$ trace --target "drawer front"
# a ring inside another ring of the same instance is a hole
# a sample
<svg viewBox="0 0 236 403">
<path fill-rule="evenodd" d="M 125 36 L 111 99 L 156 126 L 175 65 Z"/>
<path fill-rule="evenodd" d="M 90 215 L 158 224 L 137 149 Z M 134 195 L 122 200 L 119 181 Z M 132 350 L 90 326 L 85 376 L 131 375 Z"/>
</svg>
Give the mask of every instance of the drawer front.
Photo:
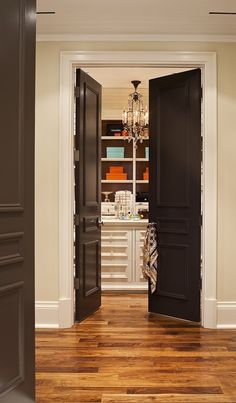
<svg viewBox="0 0 236 403">
<path fill-rule="evenodd" d="M 103 284 L 125 284 L 131 282 L 132 278 L 132 247 L 131 249 L 132 241 L 132 231 L 112 230 L 106 230 L 102 229 L 102 247 L 101 251 L 102 265 L 102 280 Z"/>
<path fill-rule="evenodd" d="M 145 233 L 147 231 L 143 230 L 136 230 L 136 240 L 135 244 L 136 248 L 136 260 L 135 264 L 136 270 L 136 282 L 146 283 L 147 282 L 143 277 L 142 271 L 143 259 L 143 249 Z"/>
</svg>

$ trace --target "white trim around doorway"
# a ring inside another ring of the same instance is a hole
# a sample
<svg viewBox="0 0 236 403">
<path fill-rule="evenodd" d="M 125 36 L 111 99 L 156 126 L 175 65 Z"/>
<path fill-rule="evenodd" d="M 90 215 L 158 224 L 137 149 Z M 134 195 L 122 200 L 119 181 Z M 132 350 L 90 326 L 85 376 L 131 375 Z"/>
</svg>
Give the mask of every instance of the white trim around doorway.
<svg viewBox="0 0 236 403">
<path fill-rule="evenodd" d="M 203 162 L 202 203 L 203 207 L 202 248 L 202 297 L 201 301 L 202 315 L 202 326 L 208 328 L 217 328 L 217 291 L 216 287 L 217 271 L 217 91 L 216 56 L 215 52 L 153 52 L 109 51 L 105 52 L 95 51 L 66 51 L 61 53 L 60 76 L 60 122 L 59 145 L 59 327 L 63 328 L 72 326 L 74 322 L 73 257 L 73 207 L 74 199 L 73 190 L 74 186 L 73 179 L 73 105 L 74 67 L 98 66 L 103 67 L 108 66 L 165 67 L 189 67 L 202 69 L 203 87 Z"/>
</svg>

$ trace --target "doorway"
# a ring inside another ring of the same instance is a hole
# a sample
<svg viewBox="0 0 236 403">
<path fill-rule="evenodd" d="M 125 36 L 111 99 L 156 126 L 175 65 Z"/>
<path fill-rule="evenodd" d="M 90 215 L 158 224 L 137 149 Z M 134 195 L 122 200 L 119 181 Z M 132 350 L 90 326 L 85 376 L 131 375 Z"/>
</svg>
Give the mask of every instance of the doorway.
<svg viewBox="0 0 236 403">
<path fill-rule="evenodd" d="M 76 319 L 80 321 L 98 309 L 101 304 L 100 278 L 102 287 L 110 291 L 132 291 L 146 289 L 147 283 L 142 275 L 142 261 L 144 238 L 148 222 L 148 214 L 151 222 L 158 223 L 158 279 L 155 292 L 148 294 L 149 312 L 160 313 L 177 318 L 200 322 L 201 244 L 201 69 L 187 69 L 180 71 L 168 68 L 164 71 L 159 69 L 110 68 L 106 67 L 97 69 L 76 69 L 75 94 L 76 115 L 75 136 L 75 154 L 80 153 L 79 161 L 75 159 L 75 295 Z M 122 121 L 118 119 L 130 93 L 129 84 L 134 73 L 139 80 L 134 83 L 143 84 L 142 92 L 146 91 L 146 100 L 143 94 L 135 91 L 134 96 L 140 99 L 141 108 L 150 112 L 150 119 L 145 119 L 144 139 L 137 141 L 132 140 L 128 142 Z M 112 112 L 108 121 L 103 119 L 114 104 L 117 109 L 117 117 Z M 118 93 L 122 89 L 128 93 L 122 99 Z M 100 216 L 104 224 L 101 231 L 99 222 Z M 151 185 L 149 190 L 149 167 Z M 101 194 L 105 197 L 100 204 Z M 143 97 L 147 104 L 144 108 Z M 113 198 L 110 203 L 108 196 Z"/>
<path fill-rule="evenodd" d="M 209 109 L 209 100 L 216 95 L 216 92 L 207 92 L 207 84 L 211 83 L 207 81 L 209 80 L 210 81 L 209 71 L 213 69 L 214 71 L 214 58 L 209 57 L 207 61 L 207 58 L 205 54 L 205 62 L 203 59 L 197 63 L 196 62 L 196 56 L 195 59 L 195 65 L 192 58 L 192 63 L 190 63 L 191 57 L 191 55 L 189 55 L 189 59 L 181 57 L 181 55 L 179 55 L 179 65 L 180 65 L 191 68 L 195 67 L 199 67 L 199 65 L 203 68 L 204 74 L 204 82 L 205 94 L 209 96 L 204 97 L 206 98 L 205 99 L 203 111 L 204 118 L 204 123 L 203 127 L 208 129 L 214 127 L 214 118 L 213 120 L 207 115 L 204 112 L 207 108 L 205 107 L 208 106 L 208 111 Z M 204 211 L 203 230 L 203 275 L 204 285 L 208 285 L 206 281 L 207 277 L 211 278 L 212 282 L 211 285 L 214 284 L 215 278 L 215 267 L 211 266 L 207 272 L 205 269 L 205 264 L 207 260 L 207 257 L 210 258 L 207 255 L 206 250 L 204 247 L 204 242 L 209 244 L 209 242 L 215 246 L 216 246 L 214 242 L 215 241 L 214 236 L 214 234 L 209 234 L 212 236 L 204 237 L 204 225 L 206 226 L 207 222 L 209 218 L 209 213 L 210 211 L 207 211 L 207 207 L 209 199 L 211 199 L 211 202 L 216 203 L 216 199 L 213 201 L 210 196 L 212 196 L 212 192 L 210 195 L 210 193 L 206 191 L 206 187 L 204 187 L 203 192 L 203 201 L 205 209 Z M 208 317 L 207 316 L 208 311 L 209 313 L 209 307 L 213 313 L 212 307 L 213 309 L 214 299 L 214 298 L 209 301 L 208 302 L 209 298 L 206 298 L 207 294 L 207 290 L 208 291 L 210 291 L 210 292 L 212 296 L 212 287 L 211 290 L 208 290 L 207 287 L 203 287 L 203 325 L 206 326 L 210 327 L 214 327 L 214 316 Z M 68 311 L 71 306 L 71 297 L 72 289 L 69 287 L 65 288 L 65 282 L 63 286 L 64 290 L 63 291 L 67 291 L 67 296 L 70 298 L 65 298 L 66 297 L 65 292 L 64 293 L 64 297 L 62 292 L 61 297 L 62 295 L 61 301 L 65 308 L 64 313 L 67 305 Z M 93 65 L 94 67 L 94 58 L 100 59 L 100 63 L 104 65 L 104 64 L 107 64 L 107 60 L 105 57 L 106 63 L 105 62 L 101 60 L 104 59 L 105 55 L 103 54 L 98 54 L 97 51 L 95 56 L 92 51 L 90 55 L 88 55 L 88 59 L 90 59 L 90 63 L 89 62 L 83 63 L 85 67 L 86 66 L 90 64 Z M 162 65 L 165 63 L 165 66 L 167 64 L 166 60 L 163 56 L 165 55 L 161 55 L 156 53 L 152 55 L 152 62 L 148 62 L 153 65 L 153 59 L 157 58 L 156 59 L 156 64 L 157 66 L 161 59 Z M 67 58 L 67 67 L 68 69 L 68 66 L 73 67 L 73 65 L 71 57 L 73 57 L 73 61 L 75 59 L 75 55 L 71 55 L 68 59 L 68 53 L 67 51 L 65 56 L 64 63 L 64 67 L 66 67 L 66 64 L 65 62 Z M 65 318 L 64 314 L 61 318 L 61 326 L 63 327 L 65 324 L 65 320 L 68 322 L 69 319 L 71 324 L 73 323 L 73 316 L 70 314 L 70 316 L 70 317 Z M 64 86 L 62 88 L 62 101 L 64 98 L 64 102 L 66 98 L 70 93 L 70 90 Z M 208 177 L 207 164 L 204 164 L 204 169 L 203 167 L 204 175 L 204 185 L 206 185 L 207 180 L 206 180 Z M 206 133 L 204 130 L 205 137 L 204 144 L 205 142 L 205 147 L 204 151 L 206 156 L 207 142 L 207 138 Z M 69 116 L 66 113 L 67 119 L 65 120 L 65 108 L 64 111 L 63 122 L 65 125 L 66 120 L 70 124 L 70 121 L 68 120 Z M 142 55 L 140 55 L 140 51 L 139 54 L 136 54 L 136 58 L 138 59 L 137 56 L 141 57 L 147 56 L 144 51 Z M 176 63 L 176 54 L 175 57 L 173 55 L 173 59 L 172 64 Z M 117 61 L 113 60 L 113 65 L 117 65 L 120 63 Z M 134 61 L 129 61 L 129 64 L 133 66 L 135 65 Z M 77 63 L 79 59 L 80 59 L 81 55 L 77 53 Z M 66 73 L 66 68 L 65 69 L 65 74 L 64 79 L 67 75 L 67 80 L 68 78 L 68 70 Z M 121 57 L 120 53 L 118 56 L 119 52 L 115 52 L 115 56 Z M 70 279 L 70 282 L 66 284 L 72 286 L 72 279 Z M 213 181 L 213 185 L 214 189 L 212 190 L 216 190 L 216 185 Z M 64 247 L 63 251 L 61 247 L 60 251 L 64 254 L 65 249 Z M 66 157 L 67 159 L 67 163 L 70 159 L 70 155 Z M 213 114 L 213 118 L 214 116 L 214 103 L 213 106 L 212 110 Z M 67 147 L 70 142 L 67 138 Z M 140 65 L 140 61 L 137 60 L 136 63 Z M 212 171 L 211 173 L 211 185 L 212 183 Z M 60 202 L 60 207 L 63 203 L 63 200 L 61 200 L 62 204 Z M 69 222 L 71 222 L 72 217 L 70 215 L 70 219 Z M 70 236 L 71 235 L 67 235 L 67 241 Z M 200 54 L 198 56 L 199 60 L 201 59 Z M 66 139 L 64 138 L 60 140 L 64 141 Z M 71 77 L 71 73 L 69 73 L 70 79 Z M 212 254 L 211 258 L 213 259 L 214 257 Z M 212 213 L 212 204 L 211 206 L 211 211 Z M 211 308 L 209 305 L 211 301 Z M 114 56 L 114 53 L 112 53 L 112 56 Z M 126 53 L 126 58 L 128 59 L 127 55 Z M 207 127 L 206 123 L 207 121 L 208 125 Z M 213 125 L 209 125 L 210 122 Z M 63 130 L 63 125 L 61 127 Z M 68 185 L 68 180 L 67 182 L 67 187 Z M 62 195 L 60 191 L 60 196 Z M 61 312 L 63 313 L 63 308 Z M 65 248 L 65 244 L 64 242 L 64 246 Z M 67 257 L 68 259 L 68 255 L 67 253 Z M 64 275 L 66 274 L 60 273 Z M 150 54 L 149 57 L 151 58 Z M 108 57 L 108 55 L 105 56 Z M 70 311 L 71 314 L 71 308 Z M 169 63 L 170 65 L 170 60 Z M 205 79 L 207 78 L 208 80 Z M 68 108 L 68 103 L 67 106 Z M 67 223 L 68 225 L 68 220 Z"/>
</svg>

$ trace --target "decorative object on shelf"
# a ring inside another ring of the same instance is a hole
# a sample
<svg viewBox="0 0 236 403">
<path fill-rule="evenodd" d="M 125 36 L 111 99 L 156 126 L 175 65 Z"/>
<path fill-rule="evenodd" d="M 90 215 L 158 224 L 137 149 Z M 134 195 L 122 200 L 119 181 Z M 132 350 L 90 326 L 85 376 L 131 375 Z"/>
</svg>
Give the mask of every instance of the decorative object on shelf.
<svg viewBox="0 0 236 403">
<path fill-rule="evenodd" d="M 109 171 L 110 172 L 106 173 L 106 180 L 127 180 L 127 173 L 124 172 L 124 167 L 122 166 L 111 166 L 109 167 Z"/>
<path fill-rule="evenodd" d="M 125 129 L 122 130 L 122 135 L 123 137 L 127 137 L 128 135 L 128 131 Z"/>
<path fill-rule="evenodd" d="M 146 126 L 143 130 L 143 137 L 144 139 L 148 139 L 149 137 L 149 128 L 147 127 Z"/>
<path fill-rule="evenodd" d="M 115 124 L 110 123 L 112 124 L 107 124 L 107 129 L 106 134 L 109 136 L 120 136 L 122 135 L 123 125 L 118 123 L 118 124 L 113 123 Z"/>
<path fill-rule="evenodd" d="M 111 217 L 115 218 L 115 212 L 116 214 L 115 207 L 115 203 L 113 202 L 102 202 L 101 205 L 101 214 L 102 216 Z M 106 192 L 102 192 L 103 194 Z"/>
<path fill-rule="evenodd" d="M 105 197 L 104 202 L 108 203 L 109 201 L 110 203 L 110 200 L 108 196 L 114 192 L 102 192 L 102 193 Z"/>
<path fill-rule="evenodd" d="M 148 159 L 149 159 L 149 147 L 145 147 L 145 158 Z"/>
<path fill-rule="evenodd" d="M 138 209 L 138 214 L 141 219 L 148 219 L 149 217 L 149 213 L 148 208 L 142 208 Z"/>
<path fill-rule="evenodd" d="M 137 193 L 136 194 L 136 202 L 148 202 L 149 200 L 149 193 L 147 192 L 139 192 Z"/>
<path fill-rule="evenodd" d="M 149 180 L 149 169 L 147 166 L 145 170 L 143 173 L 143 180 Z"/>
<path fill-rule="evenodd" d="M 132 209 L 132 205 L 133 197 L 132 192 L 128 191 L 129 190 L 125 190 L 123 191 L 119 191 L 115 192 L 115 200 L 117 215 L 120 219 L 128 219 Z"/>
<path fill-rule="evenodd" d="M 138 86 L 142 81 L 134 80 L 130 82 L 134 85 L 134 92 L 129 95 L 128 104 L 128 110 L 124 109 L 123 113 L 123 117 L 122 121 L 123 121 L 124 128 L 128 133 L 127 137 L 128 141 L 134 140 L 135 148 L 139 140 L 142 144 L 143 138 L 146 138 L 146 131 L 143 130 L 148 128 L 148 115 L 147 106 L 144 111 L 142 97 L 143 97 L 141 93 L 137 92 Z"/>
<path fill-rule="evenodd" d="M 124 147 L 108 147 L 106 148 L 107 158 L 124 158 Z"/>
</svg>

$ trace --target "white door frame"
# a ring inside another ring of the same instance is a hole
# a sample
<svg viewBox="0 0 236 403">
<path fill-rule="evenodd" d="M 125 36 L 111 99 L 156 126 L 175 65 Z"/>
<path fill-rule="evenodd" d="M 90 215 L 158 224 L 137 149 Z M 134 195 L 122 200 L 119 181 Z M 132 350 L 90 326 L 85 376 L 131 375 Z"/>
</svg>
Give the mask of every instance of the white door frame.
<svg viewBox="0 0 236 403">
<path fill-rule="evenodd" d="M 202 69 L 203 87 L 203 125 L 202 129 L 203 135 L 203 194 L 202 201 L 203 205 L 202 268 L 202 325 L 207 328 L 216 328 L 217 322 L 217 291 L 216 287 L 217 273 L 217 93 L 216 56 L 215 52 L 160 52 L 104 51 L 66 51 L 61 53 L 60 76 L 60 121 L 59 144 L 59 327 L 70 327 L 74 324 L 73 277 L 73 205 L 74 201 L 73 164 L 73 101 L 74 67 L 98 66 L 102 67 L 109 66 L 169 67 L 189 67 Z"/>
</svg>

